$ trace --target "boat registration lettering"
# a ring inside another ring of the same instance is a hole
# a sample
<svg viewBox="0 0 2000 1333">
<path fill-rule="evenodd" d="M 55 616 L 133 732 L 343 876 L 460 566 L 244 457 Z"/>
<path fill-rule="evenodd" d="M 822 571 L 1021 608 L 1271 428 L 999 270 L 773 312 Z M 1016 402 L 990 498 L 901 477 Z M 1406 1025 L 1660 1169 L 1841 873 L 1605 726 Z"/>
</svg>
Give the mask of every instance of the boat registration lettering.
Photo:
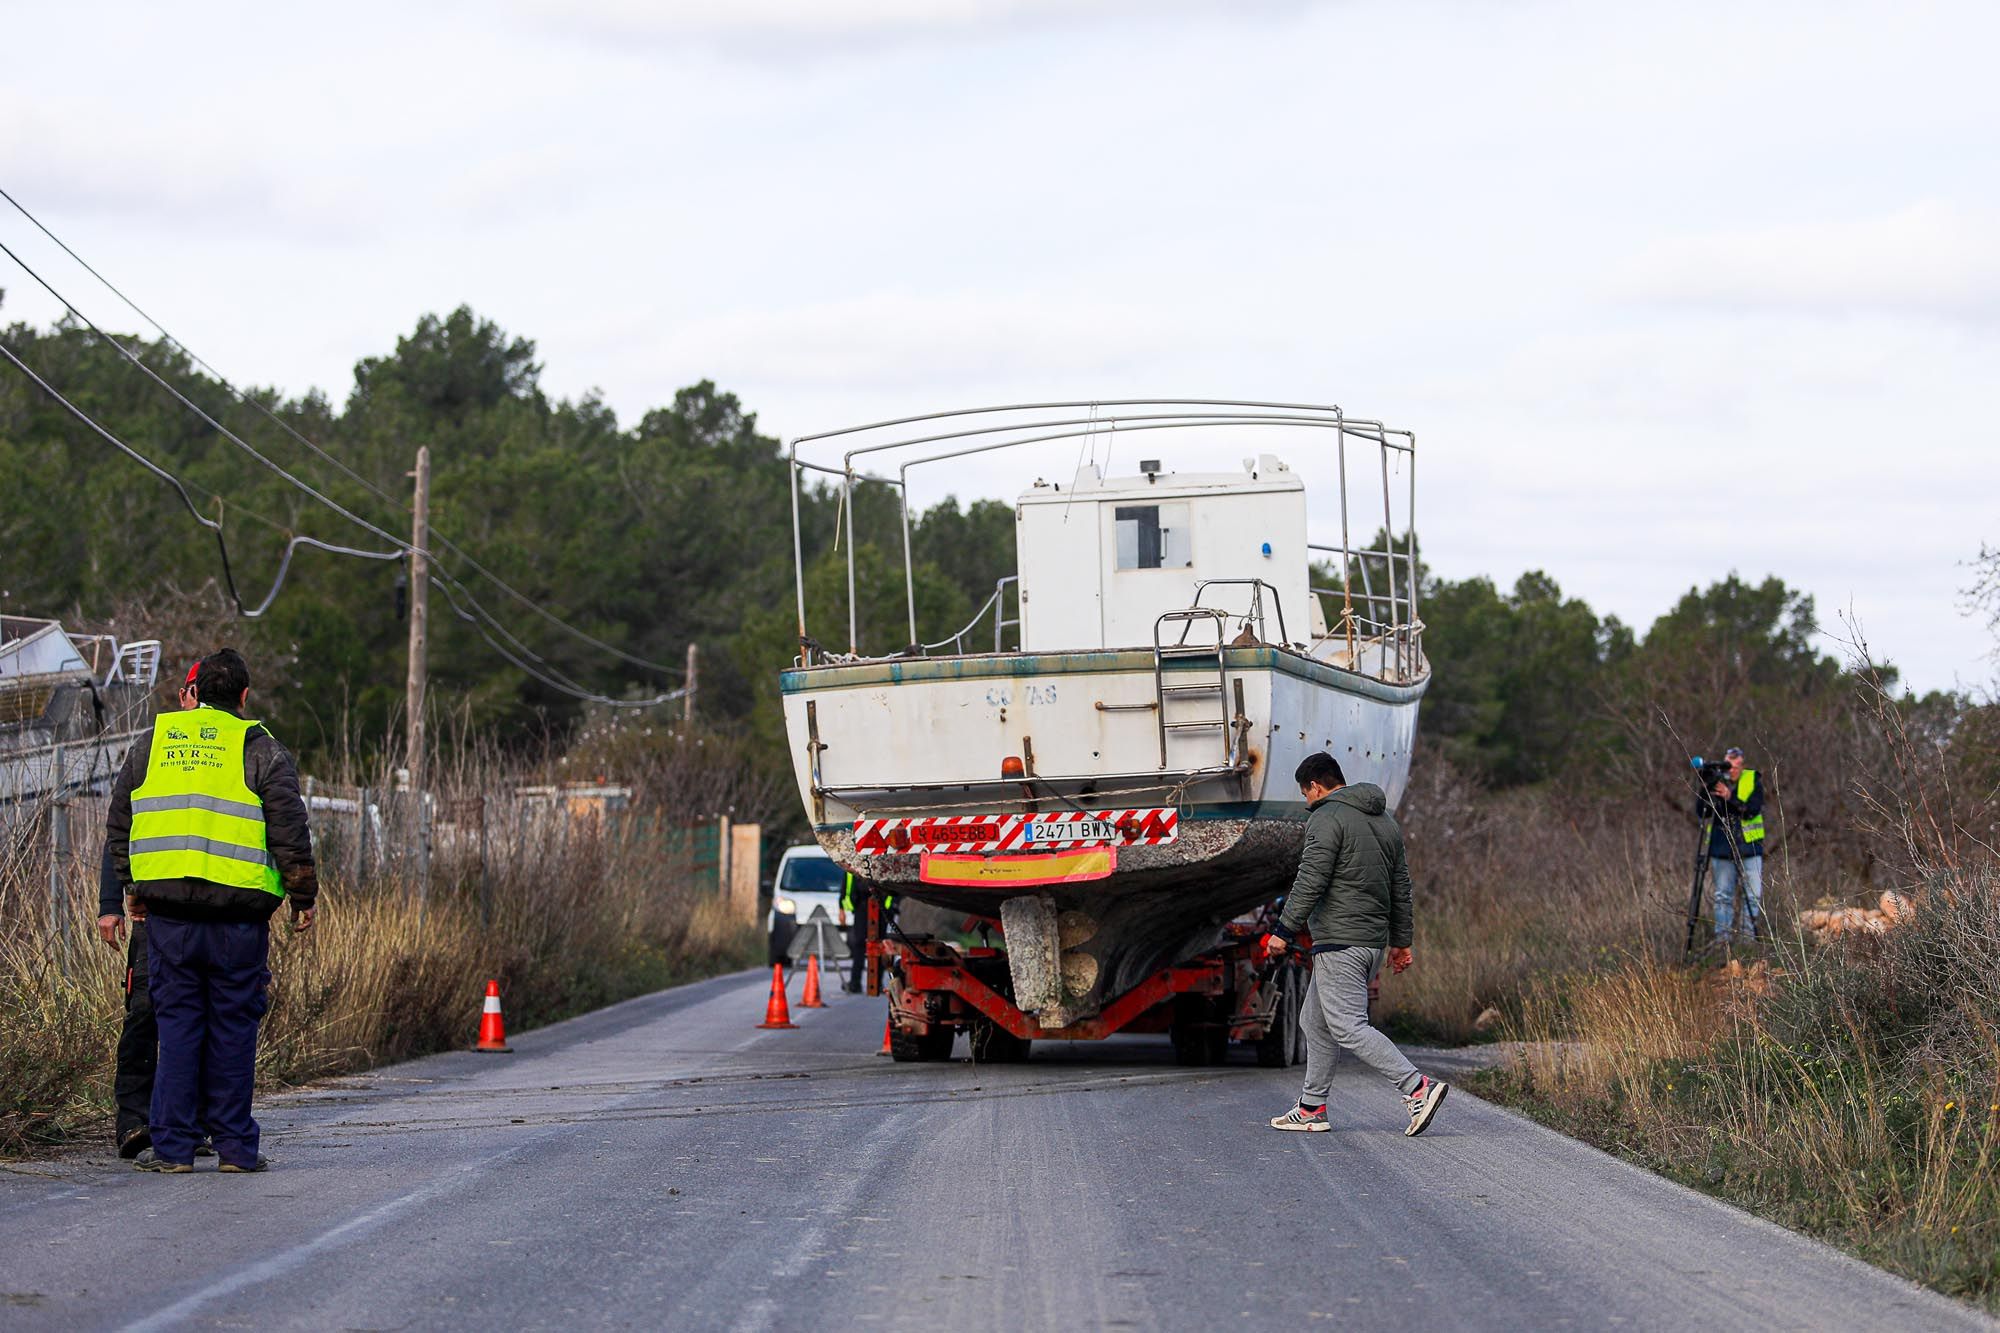
<svg viewBox="0 0 2000 1333">
<path fill-rule="evenodd" d="M 953 845 L 997 840 L 1004 834 L 1000 822 L 967 822 L 941 821 L 937 823 L 913 822 L 903 832 L 910 843 L 924 845 Z"/>
<path fill-rule="evenodd" d="M 1120 840 L 1119 828 L 1111 821 L 1089 820 L 1039 821 L 1031 820 L 1024 825 L 1022 837 L 1025 842 L 1113 843 Z"/>
</svg>

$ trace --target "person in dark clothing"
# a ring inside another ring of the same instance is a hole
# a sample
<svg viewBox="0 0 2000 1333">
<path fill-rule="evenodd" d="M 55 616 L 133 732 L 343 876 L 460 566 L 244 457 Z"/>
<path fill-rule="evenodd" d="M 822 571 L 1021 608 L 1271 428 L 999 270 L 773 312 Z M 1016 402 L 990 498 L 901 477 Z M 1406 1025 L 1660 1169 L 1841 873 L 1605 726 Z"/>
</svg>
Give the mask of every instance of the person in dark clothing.
<svg viewBox="0 0 2000 1333">
<path fill-rule="evenodd" d="M 840 906 L 846 918 L 846 942 L 850 955 L 848 976 L 842 988 L 846 993 L 859 993 L 863 988 L 866 964 L 867 914 L 867 888 L 864 882 L 859 884 L 851 872 L 846 875 Z"/>
<path fill-rule="evenodd" d="M 876 892 L 871 884 L 847 873 L 840 905 L 847 918 L 847 944 L 850 954 L 848 979 L 842 984 L 846 993 L 860 993 L 864 987 L 868 930 L 867 914 L 870 897 Z M 880 900 L 879 910 L 883 927 L 886 931 L 896 899 L 891 895 L 883 895 Z"/>
<path fill-rule="evenodd" d="M 1405 1134 L 1415 1136 L 1427 1129 L 1450 1087 L 1425 1076 L 1368 1020 L 1368 988 L 1386 961 L 1398 974 L 1413 964 L 1412 888 L 1402 836 L 1380 788 L 1372 784 L 1347 785 L 1338 761 L 1320 751 L 1303 759 L 1294 776 L 1309 806 L 1300 865 L 1279 920 L 1264 945 L 1268 957 L 1282 957 L 1304 931 L 1311 935 L 1312 971 L 1299 1020 L 1309 1049 L 1304 1087 L 1296 1107 L 1268 1122 L 1276 1130 L 1326 1131 L 1329 1127 L 1325 1106 L 1340 1048 L 1351 1052 L 1398 1088 L 1409 1116 Z"/>
<path fill-rule="evenodd" d="M 114 785 L 107 817 L 107 851 L 112 875 L 128 889 L 148 927 L 148 989 L 160 1037 L 149 1119 L 152 1148 L 137 1159 L 142 1170 L 189 1172 L 203 1126 L 210 1133 L 223 1172 L 263 1171 L 269 1163 L 258 1151 L 260 1130 L 251 1113 L 257 1030 L 267 1004 L 269 918 L 289 899 L 295 932 L 311 928 L 318 889 L 307 816 L 293 759 L 263 725 L 242 716 L 250 692 L 247 664 L 226 647 L 201 660 L 196 679 L 197 709 L 156 717 L 149 746 L 134 746 Z"/>
<path fill-rule="evenodd" d="M 1710 869 L 1714 890 L 1715 941 L 1726 944 L 1755 938 L 1761 922 L 1762 867 L 1765 836 L 1763 784 L 1757 771 L 1747 768 L 1743 749 L 1731 746 L 1725 753 L 1729 774 L 1698 799 L 1696 815 L 1708 825 Z M 1735 909 L 1740 886 L 1743 912 L 1739 917 Z"/>
<path fill-rule="evenodd" d="M 151 1146 L 150 1107 L 157 1060 L 158 1032 L 151 1005 L 143 906 L 132 900 L 129 942 L 126 935 L 127 906 L 125 888 L 114 868 L 108 839 L 100 863 L 100 915 L 97 922 L 101 938 L 114 949 L 125 944 L 127 965 L 124 984 L 124 1015 L 117 1047 L 114 1080 L 115 1123 L 114 1141 L 121 1158 L 134 1159 Z M 195 683 L 200 663 L 191 667 L 176 696 L 183 711 L 196 708 Z M 196 1150 L 197 1156 L 214 1155 L 206 1140 Z"/>
</svg>

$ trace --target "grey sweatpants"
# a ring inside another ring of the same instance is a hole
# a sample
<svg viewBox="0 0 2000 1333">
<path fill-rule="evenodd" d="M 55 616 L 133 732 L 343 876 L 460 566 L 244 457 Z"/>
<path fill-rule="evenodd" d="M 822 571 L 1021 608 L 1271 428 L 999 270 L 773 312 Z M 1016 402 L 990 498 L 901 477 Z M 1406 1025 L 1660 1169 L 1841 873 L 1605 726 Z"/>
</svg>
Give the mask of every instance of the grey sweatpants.
<svg viewBox="0 0 2000 1333">
<path fill-rule="evenodd" d="M 1387 951 L 1379 948 L 1351 947 L 1315 954 L 1300 1018 L 1308 1053 L 1302 1103 L 1323 1104 L 1329 1092 L 1340 1048 L 1346 1048 L 1408 1095 L 1421 1083 L 1421 1074 L 1389 1039 L 1370 1024 L 1367 1013 L 1368 987 L 1382 966 Z"/>
</svg>

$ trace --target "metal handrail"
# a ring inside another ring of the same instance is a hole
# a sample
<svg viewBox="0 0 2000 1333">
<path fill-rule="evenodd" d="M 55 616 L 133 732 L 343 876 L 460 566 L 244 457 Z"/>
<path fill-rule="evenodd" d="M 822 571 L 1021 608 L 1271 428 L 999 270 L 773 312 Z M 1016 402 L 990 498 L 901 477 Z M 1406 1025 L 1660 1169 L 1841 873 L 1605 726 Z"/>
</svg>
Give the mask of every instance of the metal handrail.
<svg viewBox="0 0 2000 1333">
<path fill-rule="evenodd" d="M 796 596 L 801 665 L 812 666 L 816 656 L 832 656 L 812 643 L 806 628 L 805 582 L 799 493 L 803 471 L 840 477 L 847 548 L 849 658 L 860 658 L 852 489 L 858 480 L 873 481 L 898 487 L 904 552 L 908 643 L 917 643 L 908 474 L 916 466 L 1029 444 L 1146 430 L 1271 426 L 1332 430 L 1340 475 L 1341 543 L 1337 553 L 1352 557 L 1349 525 L 1346 444 L 1349 438 L 1379 447 L 1382 471 L 1386 549 L 1365 553 L 1387 557 L 1391 595 L 1399 592 L 1394 561 L 1403 561 L 1408 604 L 1415 621 L 1417 585 L 1414 575 L 1415 434 L 1371 419 L 1349 417 L 1338 405 L 1255 400 L 1166 398 L 1034 402 L 967 408 L 888 419 L 794 437 L 787 449 L 793 516 Z M 801 445 L 895 430 L 923 423 L 954 423 L 1009 414 L 1086 412 L 1087 416 L 1042 415 L 1023 420 L 997 420 L 859 445 L 844 452 L 839 469 L 799 457 Z M 900 462 L 895 478 L 860 472 L 854 464 L 861 456 L 959 441 L 969 442 Z M 1401 526 L 1393 520 L 1388 457 L 1393 452 L 1411 458 L 1406 509 Z M 1349 620 L 1354 599 L 1351 569 L 1344 561 L 1341 592 Z M 962 631 L 924 649 L 963 643 L 979 617 Z M 1364 605 L 1377 603 L 1366 568 L 1362 574 Z M 1009 622 L 996 608 L 996 652 Z M 1407 533 L 1405 552 L 1395 550 L 1398 525 Z M 1163 409 L 1103 415 L 1103 408 Z"/>
<path fill-rule="evenodd" d="M 1288 646 L 1291 642 L 1285 622 L 1282 602 L 1275 587 L 1261 579 L 1215 579 L 1201 580 L 1197 584 L 1191 609 L 1200 608 L 1203 593 L 1209 586 L 1252 586 L 1252 608 L 1250 614 L 1256 618 L 1258 636 L 1265 641 L 1269 642 L 1263 611 L 1263 591 L 1269 591 L 1276 610 L 1280 626 L 1280 643 Z"/>
<path fill-rule="evenodd" d="M 1009 624 L 1019 625 L 1018 617 L 1010 622 L 1004 618 L 999 603 L 1007 584 L 1018 581 L 1018 575 L 1008 575 L 997 581 L 993 593 L 962 629 L 955 634 L 937 642 L 918 645 L 926 652 L 955 643 L 961 656 L 965 639 L 986 615 L 989 608 L 995 611 L 994 649 L 996 653 L 1002 651 L 1001 644 L 1002 629 Z"/>
</svg>

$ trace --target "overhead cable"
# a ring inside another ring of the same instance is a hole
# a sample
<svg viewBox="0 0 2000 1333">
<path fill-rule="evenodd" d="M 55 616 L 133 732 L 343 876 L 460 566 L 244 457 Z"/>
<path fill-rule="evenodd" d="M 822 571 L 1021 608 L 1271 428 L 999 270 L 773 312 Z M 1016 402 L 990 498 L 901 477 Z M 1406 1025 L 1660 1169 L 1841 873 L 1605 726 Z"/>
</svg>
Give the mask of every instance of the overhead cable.
<svg viewBox="0 0 2000 1333">
<path fill-rule="evenodd" d="M 157 332 L 164 339 L 204 370 L 238 401 L 260 413 L 290 437 L 385 502 L 400 508 L 400 501 L 295 428 L 258 399 L 242 391 L 73 250 L 13 196 L 0 187 L 0 196 L 59 248 Z M 431 530 L 436 541 L 504 593 L 556 627 L 590 645 L 633 664 L 670 674 L 681 669 L 647 659 L 613 646 L 564 621 L 510 585 L 442 533 Z M 75 314 L 82 315 L 30 269 L 33 278 Z"/>
<path fill-rule="evenodd" d="M 195 521 L 215 534 L 226 589 L 239 615 L 247 619 L 262 618 L 277 596 L 285 580 L 295 551 L 301 546 L 364 559 L 399 560 L 405 555 L 402 549 L 385 552 L 366 551 L 330 543 L 309 536 L 290 534 L 271 588 L 254 609 L 245 605 L 237 588 L 222 524 L 200 512 L 180 479 L 130 446 L 97 422 L 47 382 L 9 347 L 0 343 L 0 353 L 51 398 L 90 429 L 174 488 Z"/>
<path fill-rule="evenodd" d="M 216 536 L 226 589 L 239 615 L 247 619 L 259 618 L 268 610 L 284 583 L 293 554 L 300 545 L 338 554 L 373 560 L 401 560 L 409 552 L 406 543 L 389 552 L 366 551 L 291 533 L 271 589 L 255 608 L 246 607 L 237 589 L 222 524 L 199 511 L 182 480 L 128 444 L 61 393 L 5 344 L 0 342 L 0 353 L 48 396 L 100 437 L 175 489 L 193 520 Z M 642 709 L 687 697 L 687 686 L 642 700 L 619 699 L 582 688 L 525 646 L 493 618 L 455 578 L 433 574 L 429 582 L 444 592 L 456 616 L 472 624 L 489 646 L 522 673 L 553 689 L 577 699 L 617 708 Z M 488 625 L 554 675 L 545 674 L 520 659 L 488 633 Z M 457 597 L 462 591 L 475 610 L 468 612 Z"/>
</svg>

